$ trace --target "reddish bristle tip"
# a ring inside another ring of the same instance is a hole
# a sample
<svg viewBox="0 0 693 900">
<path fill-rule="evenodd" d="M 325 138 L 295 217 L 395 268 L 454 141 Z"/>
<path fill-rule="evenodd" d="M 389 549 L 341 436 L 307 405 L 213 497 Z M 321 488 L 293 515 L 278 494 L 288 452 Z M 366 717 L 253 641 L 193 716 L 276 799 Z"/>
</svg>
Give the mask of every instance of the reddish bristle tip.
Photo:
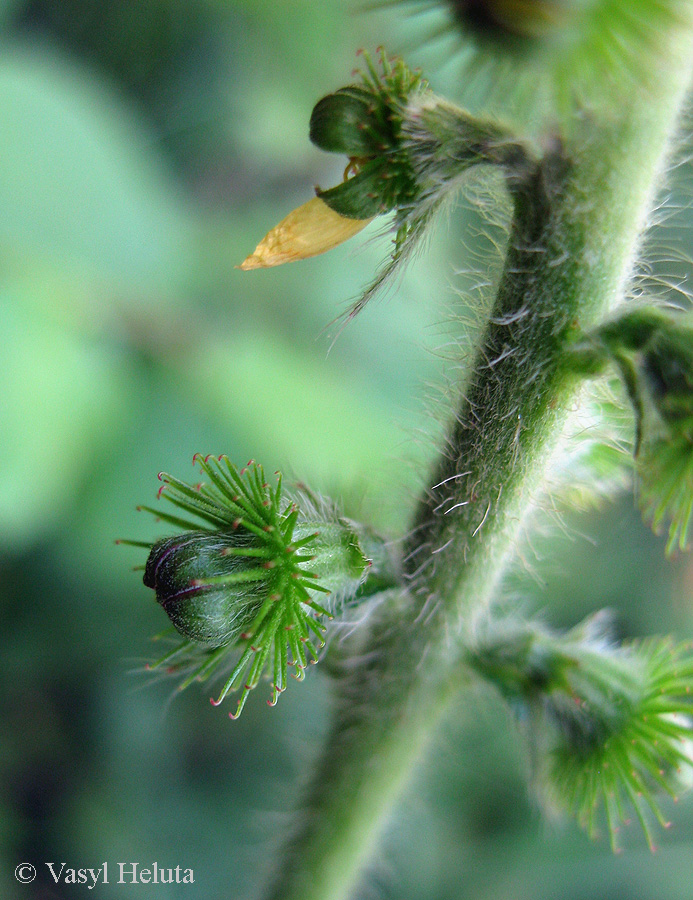
<svg viewBox="0 0 693 900">
<path fill-rule="evenodd" d="M 210 698 L 210 702 L 212 706 L 217 707 L 222 703 L 222 698 L 215 700 L 215 698 L 211 697 Z"/>
<path fill-rule="evenodd" d="M 157 493 L 157 499 L 160 499 L 161 496 L 166 487 L 166 484 L 163 484 Z"/>
</svg>

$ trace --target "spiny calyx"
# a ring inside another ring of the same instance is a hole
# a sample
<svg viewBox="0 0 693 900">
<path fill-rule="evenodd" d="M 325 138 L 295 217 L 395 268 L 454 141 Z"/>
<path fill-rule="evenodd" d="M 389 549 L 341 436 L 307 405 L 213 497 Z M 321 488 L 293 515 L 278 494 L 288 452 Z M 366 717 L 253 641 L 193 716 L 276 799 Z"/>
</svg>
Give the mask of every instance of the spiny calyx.
<svg viewBox="0 0 693 900">
<path fill-rule="evenodd" d="M 163 473 L 160 494 L 185 513 L 185 518 L 147 507 L 141 507 L 185 532 L 153 543 L 144 572 L 144 584 L 153 589 L 174 627 L 186 639 L 154 664 L 187 674 L 181 687 L 209 677 L 231 658 L 232 668 L 215 703 L 220 703 L 229 691 L 243 688 L 234 718 L 240 714 L 250 691 L 256 686 L 266 668 L 270 667 L 272 682 L 271 706 L 286 687 L 289 666 L 293 666 L 300 681 L 308 661 L 315 662 L 324 643 L 325 620 L 331 617 L 338 602 L 360 596 L 374 567 L 377 585 L 396 577 L 388 554 L 382 541 L 368 530 L 339 516 L 335 509 L 299 487 L 291 499 L 283 498 L 281 475 L 274 487 L 267 483 L 262 467 L 252 462 L 240 471 L 224 456 L 217 458 L 196 456 L 195 460 L 210 481 L 195 487 Z M 328 607 L 316 601 L 322 594 Z"/>
<path fill-rule="evenodd" d="M 600 814 L 605 818 L 613 848 L 617 849 L 618 833 L 630 810 L 634 811 L 652 848 L 651 817 L 666 825 L 657 797 L 661 789 L 673 797 L 689 783 L 693 768 L 693 725 L 691 697 L 693 686 L 693 662 L 690 645 L 678 645 L 660 638 L 617 645 L 611 633 L 610 615 L 603 609 L 568 632 L 560 634 L 539 623 L 512 617 L 490 618 L 476 629 L 474 641 L 470 644 L 467 661 L 471 668 L 498 688 L 513 707 L 531 742 L 538 786 L 546 799 L 573 812 L 590 834 L 595 835 Z"/>
</svg>

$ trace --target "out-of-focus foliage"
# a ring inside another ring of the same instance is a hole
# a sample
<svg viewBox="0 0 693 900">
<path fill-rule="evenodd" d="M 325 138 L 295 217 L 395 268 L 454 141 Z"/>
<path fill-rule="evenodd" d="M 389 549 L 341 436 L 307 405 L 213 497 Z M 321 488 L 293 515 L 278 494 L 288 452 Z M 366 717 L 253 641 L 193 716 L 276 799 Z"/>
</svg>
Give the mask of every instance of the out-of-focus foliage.
<svg viewBox="0 0 693 900">
<path fill-rule="evenodd" d="M 314 756 L 328 716 L 329 681 L 317 670 L 273 711 L 253 696 L 236 724 L 194 690 L 172 700 L 173 685 L 144 677 L 143 664 L 159 652 L 146 637 L 164 628 L 163 614 L 130 566 L 143 565 L 145 552 L 113 545 L 117 537 L 152 540 L 170 532 L 134 511 L 137 503 L 156 496 L 158 470 L 190 478 L 194 451 L 224 453 L 240 464 L 253 456 L 343 500 L 347 513 L 400 534 L 446 413 L 439 389 L 455 357 L 446 313 L 460 304 L 449 283 L 471 295 L 458 309 L 461 326 L 475 319 L 473 285 L 492 271 L 492 242 L 484 234 L 482 205 L 455 214 L 391 296 L 373 303 L 331 343 L 328 326 L 370 278 L 389 238 L 373 238 L 282 270 L 242 274 L 234 269 L 275 220 L 341 176 L 341 161 L 313 149 L 308 139 L 309 113 L 318 98 L 348 80 L 357 47 L 384 40 L 417 63 L 417 23 L 396 10 L 354 15 L 339 0 L 140 0 L 4 0 L 0 5 L 0 302 L 0 609 L 2 636 L 0 711 L 0 897 L 72 897 L 85 888 L 50 885 L 46 860 L 82 867 L 132 862 L 194 868 L 195 885 L 141 887 L 150 898 L 242 898 L 264 871 L 295 789 Z M 542 824 L 525 793 L 522 752 L 502 708 L 493 697 L 473 693 L 461 701 L 389 832 L 387 870 L 376 873 L 382 895 L 410 899 L 688 898 L 693 875 L 693 814 L 682 804 L 656 858 L 640 848 L 613 859 L 606 841 L 592 846 L 574 827 L 559 831 Z M 539 608 L 551 605 L 553 624 L 572 625 L 598 605 L 616 608 L 625 634 L 690 630 L 693 570 L 685 558 L 668 564 L 626 501 L 593 521 L 575 517 L 561 533 L 538 538 L 527 560 Z M 16 884 L 12 870 L 26 860 L 41 871 L 34 886 Z M 437 83 L 430 45 L 424 56 L 434 88 L 449 91 L 445 66 Z M 683 243 L 691 213 L 683 212 L 671 234 Z M 123 887 L 112 883 L 93 892 L 100 898 L 121 897 Z M 468 268 L 481 259 L 481 274 L 453 278 L 454 268 Z M 683 197 L 689 169 L 676 173 L 675 191 Z M 655 282 L 674 264 L 657 262 Z"/>
</svg>

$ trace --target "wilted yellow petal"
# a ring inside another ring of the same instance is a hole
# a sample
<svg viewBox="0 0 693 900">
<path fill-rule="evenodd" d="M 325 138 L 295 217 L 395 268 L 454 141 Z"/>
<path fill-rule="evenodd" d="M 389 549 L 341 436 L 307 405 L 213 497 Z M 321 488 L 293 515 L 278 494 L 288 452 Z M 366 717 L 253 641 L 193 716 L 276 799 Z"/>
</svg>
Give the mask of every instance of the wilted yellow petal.
<svg viewBox="0 0 693 900">
<path fill-rule="evenodd" d="M 344 217 L 333 210 L 319 197 L 314 197 L 306 203 L 294 210 L 268 233 L 258 245 L 253 253 L 244 260 L 238 268 L 248 270 L 264 267 L 271 267 L 321 254 L 352 237 L 367 225 L 372 219 L 356 219 Z"/>
</svg>

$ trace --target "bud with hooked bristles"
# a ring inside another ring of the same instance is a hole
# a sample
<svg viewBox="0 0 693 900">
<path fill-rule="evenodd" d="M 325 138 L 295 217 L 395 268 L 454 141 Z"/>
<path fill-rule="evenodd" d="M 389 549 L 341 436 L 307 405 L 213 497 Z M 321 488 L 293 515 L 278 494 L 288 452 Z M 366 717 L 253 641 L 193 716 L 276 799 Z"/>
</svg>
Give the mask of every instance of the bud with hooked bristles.
<svg viewBox="0 0 693 900">
<path fill-rule="evenodd" d="M 374 592 L 398 580 L 396 565 L 381 539 L 367 529 L 340 516 L 332 506 L 316 503 L 304 487 L 296 490 L 294 499 L 284 499 L 280 475 L 275 488 L 266 482 L 262 468 L 253 463 L 239 472 L 226 457 L 212 458 L 194 457 L 209 481 L 194 487 L 163 473 L 161 494 L 186 514 L 186 518 L 142 506 L 162 520 L 185 530 L 182 534 L 156 541 L 151 547 L 143 579 L 185 640 L 149 668 L 165 664 L 173 670 L 187 673 L 182 688 L 196 679 L 205 680 L 231 658 L 233 667 L 215 703 L 220 703 L 229 691 L 243 688 L 234 719 L 267 667 L 272 671 L 272 706 L 286 686 L 288 667 L 294 665 L 299 681 L 308 662 L 317 662 L 326 627 L 338 603 L 368 594 L 371 574 Z"/>
</svg>

